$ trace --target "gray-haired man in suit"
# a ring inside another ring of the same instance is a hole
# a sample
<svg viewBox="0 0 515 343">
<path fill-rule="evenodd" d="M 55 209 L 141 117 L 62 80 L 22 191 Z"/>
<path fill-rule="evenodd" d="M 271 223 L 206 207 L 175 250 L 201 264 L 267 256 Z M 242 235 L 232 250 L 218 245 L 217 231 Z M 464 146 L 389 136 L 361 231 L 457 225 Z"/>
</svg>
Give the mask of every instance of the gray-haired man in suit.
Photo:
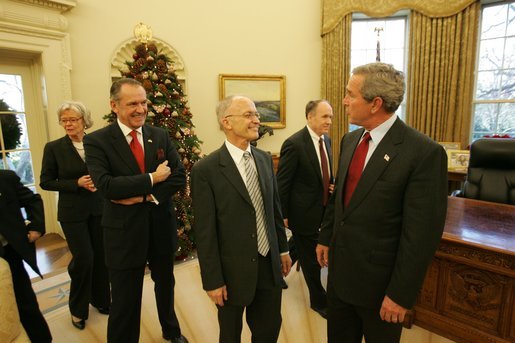
<svg viewBox="0 0 515 343">
<path fill-rule="evenodd" d="M 246 308 L 247 322 L 252 333 L 252 342 L 270 343 L 277 341 L 281 324 L 281 313 L 282 277 L 289 273 L 291 264 L 273 169 L 271 155 L 249 145 L 258 137 L 259 115 L 254 104 L 250 99 L 240 96 L 230 96 L 221 101 L 217 108 L 218 121 L 226 136 L 223 146 L 195 164 L 192 171 L 192 187 L 196 234 L 203 286 L 209 296 L 217 306 L 220 331 L 220 342 L 240 342 L 243 312 Z"/>
<path fill-rule="evenodd" d="M 312 100 L 307 103 L 305 112 L 307 125 L 287 139 L 282 145 L 277 175 L 277 179 L 285 224 L 292 232 L 298 257 L 309 292 L 311 308 L 326 319 L 327 313 L 326 292 L 322 285 L 321 278 L 321 268 L 317 261 L 315 250 L 317 245 L 320 226 L 329 197 L 334 187 L 333 183 L 331 151 L 331 141 L 328 135 L 332 121 L 333 113 L 332 106 L 325 100 Z"/>
<path fill-rule="evenodd" d="M 405 87 L 403 74 L 386 63 L 373 63 L 355 68 L 347 86 L 347 91 L 344 101 L 350 123 L 363 127 L 344 136 L 341 142 L 339 168 L 334 192 L 325 213 L 317 248 L 317 257 L 322 266 L 329 266 L 328 281 L 328 342 L 361 342 L 363 334 L 367 343 L 391 343 L 399 341 L 403 322 L 407 309 L 413 306 L 430 262 L 440 241 L 445 221 L 447 197 L 447 155 L 441 146 L 426 136 L 404 124 L 394 113 L 402 102 Z"/>
<path fill-rule="evenodd" d="M 116 122 L 85 136 L 84 143 L 88 168 L 96 186 L 105 199 L 102 223 L 104 229 L 106 264 L 108 268 L 111 286 L 112 303 L 108 323 L 108 343 L 138 342 L 140 334 L 140 322 L 143 280 L 147 261 L 155 286 L 154 291 L 163 338 L 174 343 L 188 343 L 187 339 L 183 336 L 174 309 L 174 291 L 175 281 L 173 273 L 174 254 L 177 248 L 177 225 L 172 196 L 185 185 L 185 170 L 167 132 L 161 128 L 145 124 L 148 113 L 146 91 L 136 79 L 123 78 L 114 82 L 111 87 L 111 108 L 117 117 Z"/>
</svg>

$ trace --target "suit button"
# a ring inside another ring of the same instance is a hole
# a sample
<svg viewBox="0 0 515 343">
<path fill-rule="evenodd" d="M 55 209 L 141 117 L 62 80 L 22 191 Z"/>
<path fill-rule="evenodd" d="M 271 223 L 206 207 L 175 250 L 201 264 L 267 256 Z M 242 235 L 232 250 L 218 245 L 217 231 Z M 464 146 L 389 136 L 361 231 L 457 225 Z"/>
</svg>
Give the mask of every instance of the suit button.
<svg viewBox="0 0 515 343">
<path fill-rule="evenodd" d="M 252 262 L 256 262 L 257 259 L 256 258 L 252 258 L 251 260 Z"/>
<path fill-rule="evenodd" d="M 344 225 L 344 221 L 341 221 L 340 224 L 340 226 L 343 226 Z"/>
<path fill-rule="evenodd" d="M 251 237 L 254 238 L 256 237 L 256 234 L 252 233 L 254 234 L 251 234 Z"/>
</svg>

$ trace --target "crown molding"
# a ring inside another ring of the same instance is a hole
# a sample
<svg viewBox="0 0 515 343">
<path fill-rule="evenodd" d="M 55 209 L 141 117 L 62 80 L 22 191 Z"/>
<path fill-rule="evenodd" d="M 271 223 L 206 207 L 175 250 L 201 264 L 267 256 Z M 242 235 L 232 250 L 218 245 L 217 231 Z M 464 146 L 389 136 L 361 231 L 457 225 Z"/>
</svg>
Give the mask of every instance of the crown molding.
<svg viewBox="0 0 515 343">
<path fill-rule="evenodd" d="M 21 31 L 34 31 L 43 30 L 67 32 L 68 28 L 68 22 L 66 18 L 62 13 L 67 11 L 76 6 L 76 2 L 71 0 L 0 0 L 0 26 L 4 27 L 21 26 L 25 28 Z"/>
<path fill-rule="evenodd" d="M 10 0 L 13 1 L 18 2 L 50 9 L 59 11 L 61 13 L 68 11 L 74 8 L 77 4 L 77 0 Z"/>
</svg>

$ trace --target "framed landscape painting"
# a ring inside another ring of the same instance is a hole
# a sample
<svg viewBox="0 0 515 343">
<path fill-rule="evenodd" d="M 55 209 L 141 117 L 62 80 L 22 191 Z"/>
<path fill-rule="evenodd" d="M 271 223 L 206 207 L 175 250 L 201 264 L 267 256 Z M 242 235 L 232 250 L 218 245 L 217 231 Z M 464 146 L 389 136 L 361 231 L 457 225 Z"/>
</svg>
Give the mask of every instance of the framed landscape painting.
<svg viewBox="0 0 515 343">
<path fill-rule="evenodd" d="M 247 75 L 225 74 L 219 74 L 219 94 L 220 100 L 231 95 L 239 95 L 246 96 L 253 100 L 260 115 L 260 120 L 262 124 L 267 125 L 276 129 L 286 127 L 285 100 L 285 76 L 261 75 Z"/>
</svg>

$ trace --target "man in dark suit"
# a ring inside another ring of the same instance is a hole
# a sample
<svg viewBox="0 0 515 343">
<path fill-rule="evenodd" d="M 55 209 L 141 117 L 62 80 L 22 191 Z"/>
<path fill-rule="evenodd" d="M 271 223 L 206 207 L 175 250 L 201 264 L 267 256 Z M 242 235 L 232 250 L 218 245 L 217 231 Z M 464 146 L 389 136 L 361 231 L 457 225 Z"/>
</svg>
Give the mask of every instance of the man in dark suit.
<svg viewBox="0 0 515 343">
<path fill-rule="evenodd" d="M 185 171 L 178 154 L 165 130 L 146 125 L 147 107 L 146 92 L 139 82 L 133 79 L 120 79 L 111 86 L 111 109 L 117 116 L 117 122 L 85 136 L 84 143 L 88 168 L 95 185 L 106 199 L 103 218 L 105 253 L 110 276 L 112 301 L 108 324 L 108 342 L 137 342 L 139 338 L 142 289 L 145 266 L 148 261 L 152 279 L 155 283 L 155 297 L 163 338 L 179 343 L 188 342 L 182 334 L 174 310 L 174 287 L 173 264 L 177 241 L 176 221 L 172 195 L 185 185 Z"/>
<path fill-rule="evenodd" d="M 192 188 L 196 238 L 203 286 L 209 296 L 217 306 L 220 331 L 220 342 L 241 342 L 242 317 L 245 307 L 253 342 L 271 343 L 277 341 L 281 324 L 281 313 L 282 277 L 289 273 L 291 265 L 271 156 L 249 144 L 258 137 L 259 115 L 254 104 L 250 99 L 240 96 L 230 96 L 221 101 L 217 108 L 218 121 L 226 136 L 223 146 L 195 164 L 192 171 Z"/>
<path fill-rule="evenodd" d="M 327 317 L 327 311 L 326 292 L 322 285 L 320 273 L 321 269 L 317 261 L 315 250 L 317 245 L 320 226 L 328 199 L 333 187 L 332 180 L 332 170 L 331 143 L 328 135 L 333 115 L 332 106 L 325 100 L 309 101 L 306 107 L 306 112 L 307 125 L 284 142 L 281 149 L 277 175 L 277 180 L 285 226 L 291 230 L 300 265 L 309 291 L 311 308 L 325 318 Z"/>
<path fill-rule="evenodd" d="M 31 341 L 31 342 L 44 343 L 51 342 L 52 338 L 49 328 L 41 312 L 28 274 L 23 265 L 23 260 L 39 275 L 41 276 L 36 260 L 36 254 L 34 242 L 45 233 L 45 224 L 43 203 L 39 194 L 34 193 L 20 182 L 20 178 L 12 171 L 6 170 L 0 170 L 0 254 L 8 263 L 11 270 L 14 291 L 21 322 Z M 20 209 L 24 208 L 29 223 L 27 225 Z"/>
<path fill-rule="evenodd" d="M 363 127 L 345 135 L 342 140 L 338 173 L 335 189 L 325 213 L 317 249 L 317 258 L 322 266 L 329 266 L 328 283 L 328 342 L 361 342 L 363 334 L 367 343 L 382 343 L 399 342 L 404 318 L 407 310 L 413 306 L 429 265 L 440 241 L 445 221 L 447 197 L 447 159 L 444 149 L 428 137 L 405 125 L 394 113 L 402 101 L 405 87 L 403 74 L 387 64 L 373 63 L 355 68 L 347 86 L 347 93 L 344 100 L 350 123 Z"/>
</svg>

